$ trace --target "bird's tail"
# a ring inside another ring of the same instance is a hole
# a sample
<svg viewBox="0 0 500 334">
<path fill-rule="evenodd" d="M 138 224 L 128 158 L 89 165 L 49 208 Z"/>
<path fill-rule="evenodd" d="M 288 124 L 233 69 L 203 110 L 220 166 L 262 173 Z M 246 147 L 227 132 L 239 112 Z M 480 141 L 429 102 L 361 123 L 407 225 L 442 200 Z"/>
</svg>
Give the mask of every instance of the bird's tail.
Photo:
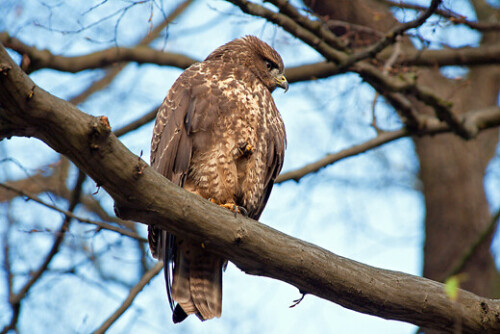
<svg viewBox="0 0 500 334">
<path fill-rule="evenodd" d="M 173 273 L 172 288 L 171 290 L 173 298 L 178 304 L 173 313 L 173 321 L 178 322 L 183 321 L 188 314 L 195 314 L 202 320 L 207 320 L 216 317 L 220 317 L 222 304 L 222 269 L 224 261 L 221 257 L 209 253 L 199 245 L 201 244 L 182 239 L 177 241 L 177 253 Z"/>
</svg>

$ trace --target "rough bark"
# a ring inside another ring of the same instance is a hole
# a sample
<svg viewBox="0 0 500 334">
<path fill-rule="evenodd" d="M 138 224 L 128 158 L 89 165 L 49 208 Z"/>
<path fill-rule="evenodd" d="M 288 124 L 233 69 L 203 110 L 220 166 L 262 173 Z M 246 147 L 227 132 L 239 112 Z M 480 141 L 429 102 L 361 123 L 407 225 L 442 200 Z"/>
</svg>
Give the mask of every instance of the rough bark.
<svg viewBox="0 0 500 334">
<path fill-rule="evenodd" d="M 445 331 L 451 331 L 454 323 L 460 323 L 465 334 L 481 331 L 500 331 L 500 301 L 483 298 L 460 289 L 458 301 L 451 301 L 444 292 L 443 284 L 423 278 L 402 273 L 375 268 L 338 256 L 318 247 L 286 235 L 257 222 L 239 215 L 235 217 L 232 213 L 176 186 L 157 173 L 139 158 L 126 149 L 113 134 L 105 117 L 93 117 L 79 111 L 75 106 L 51 95 L 35 85 L 9 57 L 0 45 L 0 138 L 11 136 L 32 136 L 42 140 L 58 152 L 64 154 L 91 177 L 114 198 L 117 211 L 122 217 L 167 228 L 174 233 L 188 236 L 192 239 L 202 241 L 208 249 L 230 260 L 247 273 L 275 278 L 296 286 L 300 291 L 318 296 L 357 311 L 389 319 L 399 320 Z"/>
</svg>

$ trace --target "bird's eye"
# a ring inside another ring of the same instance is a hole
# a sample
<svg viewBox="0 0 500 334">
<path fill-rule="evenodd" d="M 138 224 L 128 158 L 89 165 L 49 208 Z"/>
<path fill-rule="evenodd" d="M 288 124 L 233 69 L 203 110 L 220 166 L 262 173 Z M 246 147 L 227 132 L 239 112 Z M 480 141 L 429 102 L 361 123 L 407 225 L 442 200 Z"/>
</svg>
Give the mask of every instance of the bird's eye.
<svg viewBox="0 0 500 334">
<path fill-rule="evenodd" d="M 273 68 L 277 67 L 270 61 L 266 60 L 266 66 L 269 71 L 271 71 Z"/>
</svg>

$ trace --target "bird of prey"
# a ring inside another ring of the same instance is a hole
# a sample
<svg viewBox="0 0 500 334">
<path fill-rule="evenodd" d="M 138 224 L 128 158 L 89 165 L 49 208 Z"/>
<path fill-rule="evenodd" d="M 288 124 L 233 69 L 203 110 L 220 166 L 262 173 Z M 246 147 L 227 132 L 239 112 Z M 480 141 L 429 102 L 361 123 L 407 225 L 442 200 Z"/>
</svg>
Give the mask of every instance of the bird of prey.
<svg viewBox="0 0 500 334">
<path fill-rule="evenodd" d="M 221 46 L 214 51 L 203 61 L 187 68 L 174 83 L 160 107 L 157 116 L 151 144 L 151 166 L 174 183 L 191 192 L 222 206 L 245 214 L 254 219 L 259 218 L 269 197 L 275 179 L 282 168 L 286 139 L 284 124 L 271 94 L 278 87 L 288 90 L 288 83 L 284 75 L 284 66 L 280 55 L 270 46 L 254 36 L 245 36 Z M 195 314 L 202 320 L 220 317 L 222 300 L 222 269 L 226 260 L 208 251 L 199 243 L 150 225 L 148 236 L 151 252 L 154 257 L 164 261 L 167 292 L 175 323 L 182 321 L 190 314 Z"/>
</svg>

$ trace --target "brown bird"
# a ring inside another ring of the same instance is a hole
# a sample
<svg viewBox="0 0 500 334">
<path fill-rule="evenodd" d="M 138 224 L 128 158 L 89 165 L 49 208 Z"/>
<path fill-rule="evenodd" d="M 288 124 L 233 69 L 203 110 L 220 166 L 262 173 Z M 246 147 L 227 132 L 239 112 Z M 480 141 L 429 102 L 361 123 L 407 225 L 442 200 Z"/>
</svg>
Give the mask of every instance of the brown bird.
<svg viewBox="0 0 500 334">
<path fill-rule="evenodd" d="M 288 90 L 288 83 L 284 75 L 284 66 L 281 57 L 272 47 L 252 35 L 232 41 L 216 49 L 204 61 L 193 65 L 186 69 L 173 85 L 159 109 L 153 133 L 151 148 L 151 166 L 174 183 L 217 204 L 245 214 L 254 219 L 259 218 L 269 197 L 274 181 L 282 167 L 286 142 L 285 128 L 271 94 L 277 86 Z M 201 244 L 158 228 L 150 226 L 148 238 L 153 256 L 164 261 L 167 292 L 175 323 L 182 321 L 190 314 L 195 314 L 202 320 L 220 317 L 222 300 L 222 270 L 226 260 L 205 250 Z"/>
</svg>

